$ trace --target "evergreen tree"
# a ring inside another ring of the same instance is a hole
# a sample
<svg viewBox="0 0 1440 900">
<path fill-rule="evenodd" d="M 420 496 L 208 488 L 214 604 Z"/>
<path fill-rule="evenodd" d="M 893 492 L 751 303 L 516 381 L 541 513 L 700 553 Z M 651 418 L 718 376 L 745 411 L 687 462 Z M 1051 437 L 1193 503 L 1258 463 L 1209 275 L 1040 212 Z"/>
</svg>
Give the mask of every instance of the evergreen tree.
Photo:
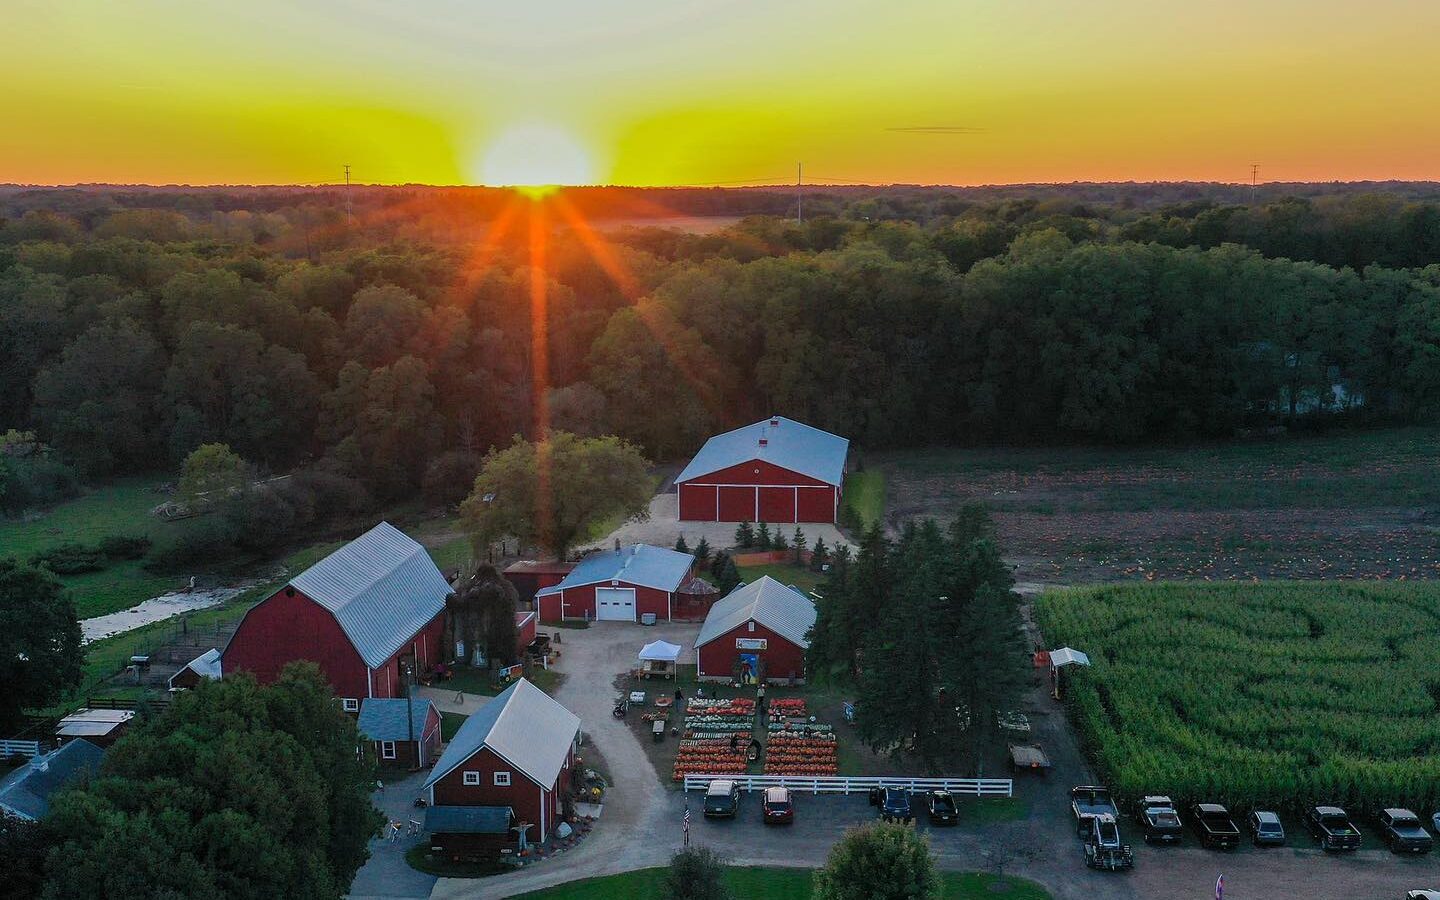
<svg viewBox="0 0 1440 900">
<path fill-rule="evenodd" d="M 744 549 L 751 549 L 754 545 L 754 532 L 750 523 L 748 521 L 737 524 L 735 536 L 735 543 L 737 547 Z"/>
<path fill-rule="evenodd" d="M 823 572 L 825 566 L 829 561 L 829 552 L 824 542 L 823 537 L 817 537 L 816 543 L 811 555 L 810 568 L 816 572 Z"/>
<path fill-rule="evenodd" d="M 688 545 L 683 534 L 677 538 L 674 547 L 674 549 L 679 552 L 686 553 L 690 552 Z"/>
<path fill-rule="evenodd" d="M 797 524 L 792 538 L 791 545 L 794 551 L 794 563 L 799 566 L 804 564 L 804 553 L 807 543 L 807 539 L 801 527 Z"/>
<path fill-rule="evenodd" d="M 761 522 L 758 527 L 755 538 L 755 544 L 758 549 L 767 551 L 772 549 L 773 543 L 771 533 L 768 524 Z"/>
<path fill-rule="evenodd" d="M 733 558 L 726 556 L 721 570 L 717 575 L 718 581 L 717 585 L 723 597 L 731 592 L 740 584 L 741 578 Z"/>
<path fill-rule="evenodd" d="M 784 551 L 788 549 L 788 543 L 783 532 L 777 526 L 771 538 L 771 549 L 775 551 Z"/>
<path fill-rule="evenodd" d="M 720 551 L 715 553 L 710 563 L 709 570 L 712 576 L 718 578 L 722 572 L 726 563 L 731 555 L 723 551 Z"/>
<path fill-rule="evenodd" d="M 699 565 L 703 567 L 709 560 L 712 550 L 706 538 L 702 536 L 694 551 L 694 555 Z"/>
</svg>

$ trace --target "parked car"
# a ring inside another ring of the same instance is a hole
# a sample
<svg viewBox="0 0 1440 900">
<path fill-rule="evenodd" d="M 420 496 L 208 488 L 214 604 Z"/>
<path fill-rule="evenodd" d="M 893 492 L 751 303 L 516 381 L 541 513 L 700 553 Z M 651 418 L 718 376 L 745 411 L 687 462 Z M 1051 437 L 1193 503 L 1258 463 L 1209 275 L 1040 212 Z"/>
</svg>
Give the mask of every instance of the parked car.
<svg viewBox="0 0 1440 900">
<path fill-rule="evenodd" d="M 735 817 L 738 811 L 740 795 L 737 781 L 725 779 L 717 779 L 710 782 L 704 800 L 703 813 L 705 817 Z"/>
<path fill-rule="evenodd" d="M 1091 830 L 1091 826 L 1087 819 L 1102 815 L 1109 815 L 1118 820 L 1118 811 L 1107 789 L 1101 786 L 1085 785 L 1071 788 L 1072 808 L 1077 835 L 1083 836 Z"/>
<path fill-rule="evenodd" d="M 770 787 L 764 791 L 762 803 L 762 821 L 767 824 L 775 824 L 790 823 L 794 821 L 794 807 L 791 794 L 788 788 L 782 787 Z"/>
<path fill-rule="evenodd" d="M 887 787 L 882 789 L 880 806 L 881 812 L 881 818 L 885 821 L 893 821 L 908 822 L 912 819 L 911 798 L 909 791 L 898 788 Z"/>
<path fill-rule="evenodd" d="M 1229 812 L 1223 805 L 1210 803 L 1200 803 L 1193 806 L 1191 813 L 1194 828 L 1203 848 L 1233 850 L 1239 844 L 1240 832 Z"/>
<path fill-rule="evenodd" d="M 1381 811 L 1378 817 L 1378 823 L 1388 847 L 1394 853 L 1428 853 L 1433 847 L 1433 838 L 1423 826 L 1419 818 L 1411 810 L 1400 808 L 1388 808 Z"/>
<path fill-rule="evenodd" d="M 1144 840 L 1148 843 L 1171 843 L 1180 841 L 1183 833 L 1183 829 L 1178 812 L 1172 800 L 1167 796 L 1147 796 L 1142 798 L 1136 810 L 1136 818 L 1143 830 Z"/>
<path fill-rule="evenodd" d="M 1085 817 L 1086 830 L 1083 836 L 1083 851 L 1087 867 L 1109 871 L 1134 868 L 1134 856 L 1132 848 L 1122 841 L 1117 820 L 1113 815 L 1105 813 Z"/>
<path fill-rule="evenodd" d="M 1260 810 L 1253 810 L 1247 817 L 1247 826 L 1252 836 L 1252 842 L 1256 847 L 1271 846 L 1284 846 L 1286 838 L 1284 830 L 1278 814 L 1272 811 Z"/>
<path fill-rule="evenodd" d="M 1305 815 L 1305 823 L 1307 828 L 1316 839 L 1322 849 L 1329 851 L 1356 850 L 1360 847 L 1362 838 L 1360 833 L 1351 822 L 1343 809 L 1335 806 L 1318 806 L 1308 809 Z"/>
<path fill-rule="evenodd" d="M 950 792 L 942 790 L 932 790 L 927 796 L 928 817 L 931 824 L 938 826 L 954 825 L 958 823 L 958 809 L 955 799 Z"/>
</svg>

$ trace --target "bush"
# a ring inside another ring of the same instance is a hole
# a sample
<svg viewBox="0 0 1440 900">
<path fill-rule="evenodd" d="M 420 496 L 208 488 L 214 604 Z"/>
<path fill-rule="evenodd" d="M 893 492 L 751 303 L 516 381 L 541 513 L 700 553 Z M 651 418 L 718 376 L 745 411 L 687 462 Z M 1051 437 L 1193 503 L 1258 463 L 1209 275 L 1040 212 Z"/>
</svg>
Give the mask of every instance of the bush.
<svg viewBox="0 0 1440 900">
<path fill-rule="evenodd" d="M 725 882 L 725 865 L 723 859 L 711 849 L 704 847 L 689 847 L 675 853 L 665 874 L 661 895 L 668 900 L 730 900 L 731 894 Z"/>
<path fill-rule="evenodd" d="M 817 900 L 929 900 L 940 897 L 940 883 L 927 840 L 912 827 L 906 824 L 873 822 L 849 830 L 831 849 L 826 865 L 816 872 L 813 896 Z"/>
<path fill-rule="evenodd" d="M 74 470 L 48 453 L 39 453 L 26 457 L 0 455 L 0 512 L 16 516 L 30 508 L 46 506 L 78 495 L 80 488 L 79 478 Z"/>
<path fill-rule="evenodd" d="M 75 542 L 67 542 L 33 554 L 29 559 L 29 563 L 33 566 L 46 568 L 56 575 L 71 575 L 102 570 L 107 564 L 106 556 L 97 549 L 89 548 Z"/>
<path fill-rule="evenodd" d="M 154 548 L 144 563 L 146 569 L 155 572 L 173 572 L 200 564 L 211 564 L 217 560 L 232 556 L 236 549 L 237 529 L 232 520 L 223 516 L 206 516 L 191 523 L 182 531 Z"/>
<path fill-rule="evenodd" d="M 148 537 L 131 535 L 113 535 L 103 539 L 96 548 L 101 554 L 112 560 L 132 560 L 144 557 L 152 545 L 152 541 Z"/>
</svg>

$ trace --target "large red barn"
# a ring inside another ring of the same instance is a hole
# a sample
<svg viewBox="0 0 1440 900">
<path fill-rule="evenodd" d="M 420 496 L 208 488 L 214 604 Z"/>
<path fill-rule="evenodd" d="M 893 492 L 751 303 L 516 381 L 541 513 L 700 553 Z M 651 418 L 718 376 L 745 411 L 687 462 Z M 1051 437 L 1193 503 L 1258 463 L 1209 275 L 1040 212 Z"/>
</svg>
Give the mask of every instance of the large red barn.
<svg viewBox="0 0 1440 900">
<path fill-rule="evenodd" d="M 441 647 L 446 598 L 452 590 L 421 545 L 384 521 L 366 533 L 325 558 L 248 611 L 222 654 L 221 670 L 227 675 L 244 670 L 252 673 L 263 682 L 273 681 L 285 665 L 296 660 L 311 660 L 319 666 L 348 711 L 358 711 L 362 698 L 401 696 L 402 665 L 419 675 L 443 660 Z"/>
<path fill-rule="evenodd" d="M 816 619 L 815 603 L 801 593 L 767 576 L 738 588 L 712 606 L 696 640 L 697 674 L 703 680 L 738 680 L 749 684 L 761 679 L 772 682 L 803 681 L 805 677 L 805 653 L 809 646 L 808 633 Z"/>
<path fill-rule="evenodd" d="M 833 523 L 837 516 L 843 484 L 849 443 L 845 438 L 778 416 L 710 438 L 676 479 L 680 521 L 796 523 Z"/>
<path fill-rule="evenodd" d="M 618 550 L 593 553 L 580 561 L 561 582 L 536 592 L 536 602 L 542 622 L 553 623 L 569 619 L 636 622 L 648 613 L 654 615 L 657 621 L 671 621 L 678 590 L 689 580 L 695 560 L 691 554 L 644 544 L 636 544 Z"/>
</svg>

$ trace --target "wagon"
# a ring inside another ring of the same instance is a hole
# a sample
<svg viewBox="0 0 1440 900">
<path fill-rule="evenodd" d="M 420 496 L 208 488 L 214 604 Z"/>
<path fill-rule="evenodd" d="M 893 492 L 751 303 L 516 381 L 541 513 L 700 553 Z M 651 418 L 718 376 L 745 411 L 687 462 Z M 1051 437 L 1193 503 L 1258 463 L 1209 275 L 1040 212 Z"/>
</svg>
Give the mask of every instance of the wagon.
<svg viewBox="0 0 1440 900">
<path fill-rule="evenodd" d="M 1009 744 L 1010 764 L 1012 771 L 1018 772 L 1024 770 L 1034 771 L 1043 775 L 1050 768 L 1051 764 L 1043 749 L 1036 745 L 1025 745 Z"/>
</svg>

